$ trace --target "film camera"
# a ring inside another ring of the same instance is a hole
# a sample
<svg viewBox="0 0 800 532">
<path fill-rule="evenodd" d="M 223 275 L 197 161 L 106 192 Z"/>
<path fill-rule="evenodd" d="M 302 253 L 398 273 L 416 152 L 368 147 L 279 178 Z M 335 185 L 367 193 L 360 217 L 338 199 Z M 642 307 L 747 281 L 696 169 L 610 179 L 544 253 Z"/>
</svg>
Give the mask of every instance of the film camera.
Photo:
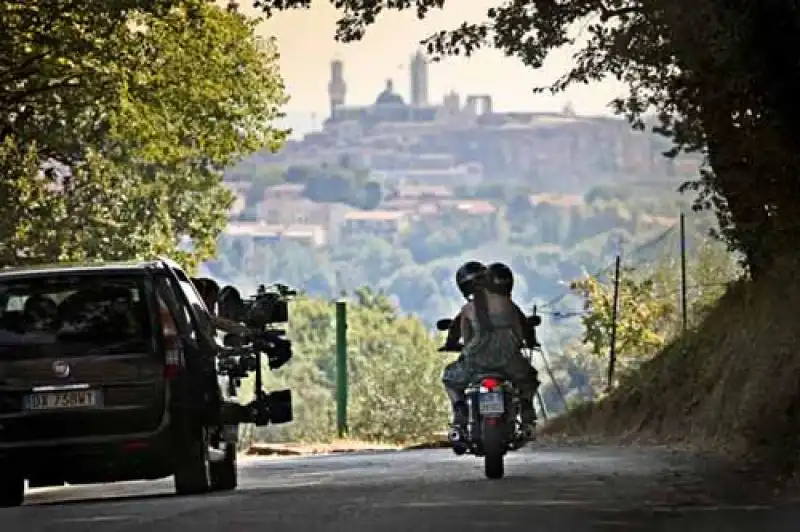
<svg viewBox="0 0 800 532">
<path fill-rule="evenodd" d="M 228 334 L 225 338 L 226 349 L 218 358 L 218 374 L 228 377 L 228 393 L 234 395 L 243 378 L 255 372 L 255 398 L 243 408 L 246 412 L 240 422 L 251 422 L 259 426 L 289 422 L 293 419 L 292 412 L 291 390 L 281 390 L 269 393 L 263 390 L 261 355 L 266 355 L 270 370 L 278 369 L 292 358 L 292 344 L 285 336 L 287 332 L 274 326 L 289 322 L 288 304 L 297 293 L 286 285 L 275 284 L 270 286 L 260 285 L 254 295 L 244 300 L 234 287 L 227 286 L 220 291 L 218 303 L 219 315 L 224 318 L 245 324 L 250 331 L 245 335 Z"/>
</svg>

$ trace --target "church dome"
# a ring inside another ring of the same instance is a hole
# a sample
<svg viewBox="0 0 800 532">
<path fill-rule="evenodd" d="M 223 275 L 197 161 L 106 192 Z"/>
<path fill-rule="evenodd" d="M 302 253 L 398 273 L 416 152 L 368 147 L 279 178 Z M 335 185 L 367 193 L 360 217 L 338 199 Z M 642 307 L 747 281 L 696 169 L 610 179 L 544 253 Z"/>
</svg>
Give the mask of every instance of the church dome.
<svg viewBox="0 0 800 532">
<path fill-rule="evenodd" d="M 387 79 L 385 89 L 377 96 L 376 101 L 376 105 L 383 105 L 387 104 L 400 105 L 405 105 L 405 103 L 401 96 L 394 92 L 393 87 L 393 82 L 391 79 Z"/>
</svg>

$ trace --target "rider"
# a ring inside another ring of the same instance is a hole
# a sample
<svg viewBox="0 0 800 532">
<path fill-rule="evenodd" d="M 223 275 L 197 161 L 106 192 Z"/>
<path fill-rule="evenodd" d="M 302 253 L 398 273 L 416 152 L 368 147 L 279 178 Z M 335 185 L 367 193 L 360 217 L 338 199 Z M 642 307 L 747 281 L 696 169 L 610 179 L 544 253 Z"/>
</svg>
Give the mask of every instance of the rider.
<svg viewBox="0 0 800 532">
<path fill-rule="evenodd" d="M 488 280 L 487 287 L 489 291 L 507 298 L 515 310 L 523 326 L 523 339 L 528 347 L 535 348 L 540 346 L 536 334 L 536 328 L 527 325 L 528 321 L 524 313 L 511 299 L 514 283 L 513 273 L 508 266 L 500 262 L 496 262 L 487 266 Z M 524 391 L 530 391 L 529 397 L 521 393 L 521 400 L 523 415 L 523 422 L 525 422 L 525 409 L 528 408 L 529 421 L 534 422 L 536 418 L 533 403 L 534 396 L 539 385 L 538 372 L 529 362 L 527 366 L 529 375 L 525 382 L 532 384 Z"/>
<path fill-rule="evenodd" d="M 475 375 L 485 371 L 499 371 L 509 376 L 517 385 L 521 391 L 523 424 L 529 426 L 535 422 L 532 399 L 538 382 L 535 377 L 535 371 L 522 355 L 524 323 L 520 318 L 521 313 L 513 304 L 508 296 L 499 294 L 489 289 L 491 285 L 488 269 L 480 263 L 472 261 L 463 265 L 456 273 L 456 283 L 464 296 L 471 299 L 460 311 L 460 326 L 465 345 L 459 359 L 445 367 L 442 379 L 453 407 L 453 425 L 462 428 L 466 420 L 466 405 L 464 399 L 464 390 Z"/>
<path fill-rule="evenodd" d="M 456 283 L 466 301 L 469 302 L 474 290 L 474 284 L 472 280 L 474 276 L 485 274 L 487 270 L 485 265 L 477 261 L 469 261 L 461 266 L 456 273 Z M 441 350 L 457 346 L 461 337 L 461 316 L 462 308 L 452 320 L 444 346 Z"/>
<path fill-rule="evenodd" d="M 511 299 L 514 285 L 514 277 L 511 269 L 505 264 L 500 262 L 496 262 L 489 265 L 487 269 L 490 281 L 490 290 Z M 540 346 L 536 335 L 536 331 L 535 327 L 529 327 L 525 326 L 524 331 L 526 345 L 531 348 L 536 348 Z M 523 322 L 528 321 L 522 310 L 512 300 L 512 304 Z"/>
<path fill-rule="evenodd" d="M 492 264 L 487 267 L 478 262 L 472 261 L 462 266 L 462 268 L 466 267 L 476 270 L 485 269 L 490 280 L 493 291 L 511 299 L 514 282 L 512 270 L 505 264 L 498 262 Z M 461 311 L 452 320 L 444 346 L 441 350 L 446 350 L 458 345 L 461 334 Z M 524 338 L 527 346 L 531 348 L 539 347 L 540 345 L 536 336 L 536 332 L 534 327 L 524 327 Z M 522 311 L 512 300 L 512 304 L 516 310 L 520 319 L 526 323 L 525 315 Z M 472 294 L 468 290 L 466 291 L 459 286 L 466 300 L 469 301 Z M 470 285 L 465 288 L 470 289 Z"/>
</svg>

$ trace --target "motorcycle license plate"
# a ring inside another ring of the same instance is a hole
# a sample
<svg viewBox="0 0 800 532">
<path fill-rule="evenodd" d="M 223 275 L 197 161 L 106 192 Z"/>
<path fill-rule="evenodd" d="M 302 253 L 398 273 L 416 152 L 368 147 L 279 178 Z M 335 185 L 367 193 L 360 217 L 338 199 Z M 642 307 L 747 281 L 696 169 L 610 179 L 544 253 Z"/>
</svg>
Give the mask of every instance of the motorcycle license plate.
<svg viewBox="0 0 800 532">
<path fill-rule="evenodd" d="M 481 415 L 490 414 L 488 415 L 496 414 L 500 414 L 504 413 L 505 407 L 502 393 L 498 392 L 488 392 L 479 394 L 479 411 Z"/>
</svg>

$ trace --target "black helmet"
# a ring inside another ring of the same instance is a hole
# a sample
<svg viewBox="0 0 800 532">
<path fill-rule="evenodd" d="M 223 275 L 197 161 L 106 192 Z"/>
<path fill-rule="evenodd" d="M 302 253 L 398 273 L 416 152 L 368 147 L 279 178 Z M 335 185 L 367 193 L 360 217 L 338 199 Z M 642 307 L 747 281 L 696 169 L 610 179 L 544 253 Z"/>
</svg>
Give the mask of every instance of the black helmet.
<svg viewBox="0 0 800 532">
<path fill-rule="evenodd" d="M 478 282 L 486 275 L 486 266 L 479 262 L 475 261 L 469 261 L 462 265 L 456 272 L 456 283 L 463 296 L 468 299 L 474 293 Z"/>
<path fill-rule="evenodd" d="M 230 284 L 221 289 L 218 295 L 218 312 L 221 317 L 237 321 L 243 321 L 244 315 L 246 311 L 245 305 L 239 291 Z"/>
<path fill-rule="evenodd" d="M 505 295 L 510 297 L 513 289 L 514 281 L 513 274 L 509 266 L 499 262 L 497 262 L 488 266 L 487 270 L 489 283 L 488 286 L 491 291 L 501 295 Z"/>
</svg>

